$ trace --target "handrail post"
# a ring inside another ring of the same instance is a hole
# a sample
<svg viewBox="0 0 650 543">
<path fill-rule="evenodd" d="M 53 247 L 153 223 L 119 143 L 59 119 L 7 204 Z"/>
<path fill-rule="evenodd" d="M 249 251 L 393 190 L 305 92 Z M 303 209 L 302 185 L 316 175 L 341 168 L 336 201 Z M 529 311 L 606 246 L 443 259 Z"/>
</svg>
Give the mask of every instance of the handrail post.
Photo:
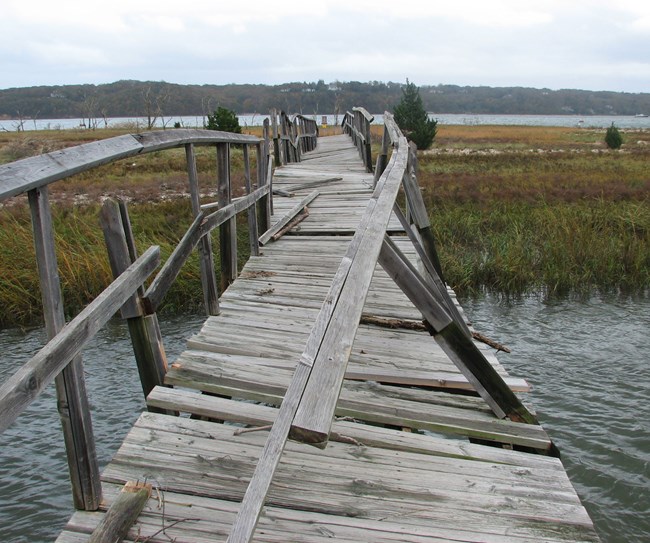
<svg viewBox="0 0 650 543">
<path fill-rule="evenodd" d="M 75 509 L 91 511 L 98 510 L 102 494 L 90 409 L 86 391 L 82 358 L 76 355 L 56 378 L 57 407 L 62 425 Z M 29 190 L 28 195 L 31 210 L 36 258 L 39 274 L 46 330 L 48 339 L 52 339 L 65 325 L 65 318 L 55 248 L 47 186 Z"/>
<path fill-rule="evenodd" d="M 257 219 L 257 205 L 255 202 L 247 211 L 248 226 L 249 232 L 249 240 L 250 254 L 254 256 L 259 256 L 259 235 Z M 244 144 L 243 149 L 244 173 L 245 186 L 247 194 L 250 194 L 252 190 L 250 165 L 249 146 Z M 268 128 L 268 120 L 266 126 Z"/>
<path fill-rule="evenodd" d="M 212 247 L 212 240 L 209 234 L 200 239 L 199 247 L 200 273 L 205 307 L 207 315 L 218 315 L 220 312 Z M 200 204 L 200 196 L 195 152 L 193 144 L 186 144 L 185 148 L 188 173 L 191 204 L 194 217 L 201 213 Z"/>
<path fill-rule="evenodd" d="M 270 129 L 268 120 L 265 120 L 263 124 L 263 140 L 262 171 L 266 173 L 271 163 L 270 148 Z M 270 215 L 274 214 L 273 213 L 273 198 L 272 187 L 268 195 L 268 199 L 264 202 L 268 202 L 269 216 L 270 221 Z M 267 181 L 264 179 L 264 183 Z"/>
<path fill-rule="evenodd" d="M 274 162 L 276 167 L 281 166 L 280 145 L 277 117 L 277 112 L 274 108 L 271 111 L 272 139 L 273 137 L 273 148 Z M 266 168 L 263 169 L 266 171 Z"/>
<path fill-rule="evenodd" d="M 257 161 L 257 174 L 258 188 L 263 187 L 267 182 L 267 170 L 272 171 L 272 165 L 270 159 L 264 155 L 262 143 L 258 143 L 256 147 Z M 259 219 L 263 232 L 269 229 L 271 225 L 271 197 L 272 188 L 270 188 L 269 193 L 260 199 L 259 214 L 260 214 Z"/>
<path fill-rule="evenodd" d="M 145 315 L 138 297 L 134 294 L 121 308 L 122 317 L 127 321 L 142 388 L 145 398 L 155 386 L 160 386 L 164 384 L 164 378 L 167 371 L 167 362 L 158 321 L 156 313 Z M 129 250 L 129 245 L 133 246 L 131 229 L 128 219 L 128 212 L 125 203 L 108 200 L 102 206 L 100 217 L 112 272 L 115 278 L 121 274 L 137 259 L 137 255 Z M 157 408 L 150 408 L 151 411 L 160 412 Z"/>
<path fill-rule="evenodd" d="M 221 270 L 220 285 L 221 292 L 224 292 L 227 288 L 237 277 L 237 247 L 236 218 L 234 217 L 219 227 L 220 249 L 220 266 Z M 217 184 L 218 202 L 220 207 L 224 207 L 232 202 L 231 190 L 230 167 L 230 143 L 216 143 L 217 155 Z"/>
<path fill-rule="evenodd" d="M 388 161 L 388 151 L 390 143 L 390 135 L 385 124 L 382 137 L 382 144 L 381 151 L 377 158 L 377 164 L 376 162 L 374 181 L 374 186 L 376 186 L 377 182 L 383 173 L 386 168 Z"/>
</svg>

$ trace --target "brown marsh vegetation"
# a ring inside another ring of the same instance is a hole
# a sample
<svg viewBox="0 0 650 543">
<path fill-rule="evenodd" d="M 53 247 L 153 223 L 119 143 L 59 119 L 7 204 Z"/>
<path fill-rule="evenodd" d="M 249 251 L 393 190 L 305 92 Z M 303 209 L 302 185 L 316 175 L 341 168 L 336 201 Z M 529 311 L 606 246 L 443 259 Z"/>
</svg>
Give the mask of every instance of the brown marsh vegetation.
<svg viewBox="0 0 650 543">
<path fill-rule="evenodd" d="M 647 294 L 650 280 L 650 131 L 623 132 L 625 141 L 621 151 L 608 151 L 603 141 L 605 130 L 506 126 L 441 126 L 432 150 L 419 153 L 419 180 L 430 214 L 447 281 L 463 295 L 489 290 L 507 295 L 534 292 L 549 296 L 571 294 L 587 295 L 601 289 Z M 61 279 L 68 312 L 75 313 L 110 282 L 110 271 L 97 218 L 101 199 L 113 195 L 127 200 L 138 244 L 142 251 L 151 244 L 160 244 L 165 259 L 191 222 L 183 149 L 130 158 L 51 185 Z M 40 303 L 29 216 L 24 197 L 17 197 L 0 205 L 0 327 L 38 322 Z M 128 132 L 128 128 L 91 131 L 78 130 L 0 133 L 0 163 Z M 190 261 L 166 301 L 166 311 L 194 310 L 202 304 L 196 259 Z M 209 148 L 198 148 L 198 167 L 204 201 L 210 201 L 214 187 L 214 151 Z M 235 197 L 243 190 L 243 162 L 240 150 L 233 149 L 233 177 Z M 247 259 L 246 225 L 243 219 L 238 226 L 241 261 Z M 373 134 L 375 145 L 380 142 L 382 127 L 377 126 Z"/>
</svg>

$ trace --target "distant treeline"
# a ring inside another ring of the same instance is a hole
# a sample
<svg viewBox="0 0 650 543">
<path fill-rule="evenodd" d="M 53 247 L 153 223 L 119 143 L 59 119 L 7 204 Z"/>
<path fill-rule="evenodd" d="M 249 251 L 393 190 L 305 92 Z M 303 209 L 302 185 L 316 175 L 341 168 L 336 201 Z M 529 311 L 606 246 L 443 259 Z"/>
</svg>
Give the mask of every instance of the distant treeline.
<svg viewBox="0 0 650 543">
<path fill-rule="evenodd" d="M 292 113 L 315 114 L 340 113 L 356 105 L 362 105 L 372 113 L 381 113 L 392 108 L 400 100 L 403 83 L 385 82 L 298 82 L 275 85 L 232 84 L 226 85 L 182 85 L 163 82 L 145 82 L 127 80 L 103 85 L 74 85 L 15 88 L 0 90 L 0 118 L 29 119 L 81 118 L 200 115 L 211 113 L 220 105 L 241 114 L 266 113 L 272 108 L 280 108 Z M 558 90 L 511 87 L 464 87 L 453 85 L 421 86 L 420 91 L 426 110 L 435 113 L 498 114 L 532 114 L 621 115 L 650 114 L 650 93 L 625 93 L 604 91 Z"/>
</svg>

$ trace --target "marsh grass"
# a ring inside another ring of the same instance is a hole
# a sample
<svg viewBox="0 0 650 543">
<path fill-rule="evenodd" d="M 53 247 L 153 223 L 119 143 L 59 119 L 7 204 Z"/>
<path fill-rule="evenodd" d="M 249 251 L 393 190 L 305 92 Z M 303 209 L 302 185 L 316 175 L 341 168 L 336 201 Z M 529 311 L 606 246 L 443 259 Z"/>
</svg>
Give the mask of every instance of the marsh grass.
<svg viewBox="0 0 650 543">
<path fill-rule="evenodd" d="M 623 152 L 608 152 L 600 142 L 601 133 L 580 139 L 572 129 L 512 129 L 527 143 L 524 150 L 516 150 L 502 136 L 500 152 L 495 152 L 495 141 L 482 149 L 464 148 L 465 152 L 421 153 L 419 180 L 437 240 L 447 281 L 462 294 L 476 293 L 486 290 L 507 295 L 537 292 L 547 296 L 574 294 L 585 295 L 598 291 L 648 292 L 650 285 L 650 173 L 648 167 L 650 152 L 643 142 Z M 635 142 L 647 141 L 647 132 L 634 133 Z M 472 140 L 481 140 L 488 129 L 480 127 Z M 495 135 L 507 132 L 506 127 L 495 127 Z M 540 146 L 548 141 L 546 150 Z"/>
<path fill-rule="evenodd" d="M 628 132 L 622 151 L 606 151 L 603 141 L 604 131 L 560 128 L 522 127 L 441 126 L 432 152 L 419 153 L 419 180 L 430 215 L 447 281 L 462 295 L 488 290 L 505 295 L 538 292 L 548 296 L 572 294 L 587 295 L 597 290 L 648 293 L 650 284 L 650 132 Z M 180 149 L 136 157 L 99 168 L 50 186 L 60 275 L 68 315 L 74 315 L 112 281 L 98 217 L 100 199 L 116 195 L 127 200 L 139 252 L 154 244 L 161 246 L 162 258 L 167 259 L 191 222 L 184 151 Z M 34 324 L 41 320 L 41 305 L 28 206 L 23 195 L 0 204 L 0 327 Z M 0 160 L 13 160 L 22 155 L 74 145 L 103 136 L 115 136 L 123 131 L 54 131 L 44 134 L 0 134 Z M 203 311 L 198 260 L 193 254 L 164 302 L 162 312 Z M 215 152 L 211 147 L 196 147 L 202 203 L 215 200 Z M 243 194 L 243 159 L 241 149 L 232 148 L 233 197 Z M 238 217 L 239 268 L 249 256 L 245 213 Z M 381 141 L 382 127 L 372 127 L 375 150 Z M 214 235 L 215 266 L 218 271 L 218 235 Z"/>
</svg>

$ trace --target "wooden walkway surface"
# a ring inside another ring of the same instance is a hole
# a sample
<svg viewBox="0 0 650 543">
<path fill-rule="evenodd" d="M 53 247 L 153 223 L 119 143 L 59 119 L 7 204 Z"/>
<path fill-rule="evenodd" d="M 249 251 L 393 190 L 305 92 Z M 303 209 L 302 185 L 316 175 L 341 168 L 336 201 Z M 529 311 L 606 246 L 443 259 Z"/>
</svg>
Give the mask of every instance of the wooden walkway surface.
<svg viewBox="0 0 650 543">
<path fill-rule="evenodd" d="M 359 542 L 428 541 L 483 542 L 598 541 L 592 524 L 558 459 L 544 454 L 552 445 L 543 427 L 498 419 L 480 397 L 457 392 L 468 387 L 467 381 L 426 331 L 382 327 L 362 321 L 353 345 L 329 443 L 324 450 L 291 441 L 286 445 L 253 540 L 273 542 Z M 148 406 L 181 413 L 182 417 L 148 412 L 142 414 L 103 474 L 104 504 L 102 512 L 76 512 L 57 541 L 61 543 L 85 542 L 127 481 L 149 481 L 155 490 L 129 534 L 129 541 L 225 542 L 269 431 L 239 432 L 242 427 L 271 425 L 337 268 L 368 202 L 373 182 L 347 136 L 320 138 L 318 147 L 301 162 L 277 169 L 273 187 L 294 195 L 274 198 L 275 221 L 316 187 L 321 193 L 309 205 L 309 216 L 284 237 L 263 246 L 260 256 L 252 257 L 221 299 L 221 315 L 208 318 L 200 332 L 188 340 L 187 349 L 171 366 L 165 382 L 174 388 L 157 387 L 148 397 Z M 421 321 L 421 315 L 378 265 L 364 308 L 364 317 Z M 526 382 L 509 376 L 489 348 L 480 348 L 514 390 L 526 390 Z M 415 261 L 415 255 L 395 220 L 389 226 L 399 247 Z M 476 439 L 510 444 L 513 449 L 477 444 Z"/>
</svg>

